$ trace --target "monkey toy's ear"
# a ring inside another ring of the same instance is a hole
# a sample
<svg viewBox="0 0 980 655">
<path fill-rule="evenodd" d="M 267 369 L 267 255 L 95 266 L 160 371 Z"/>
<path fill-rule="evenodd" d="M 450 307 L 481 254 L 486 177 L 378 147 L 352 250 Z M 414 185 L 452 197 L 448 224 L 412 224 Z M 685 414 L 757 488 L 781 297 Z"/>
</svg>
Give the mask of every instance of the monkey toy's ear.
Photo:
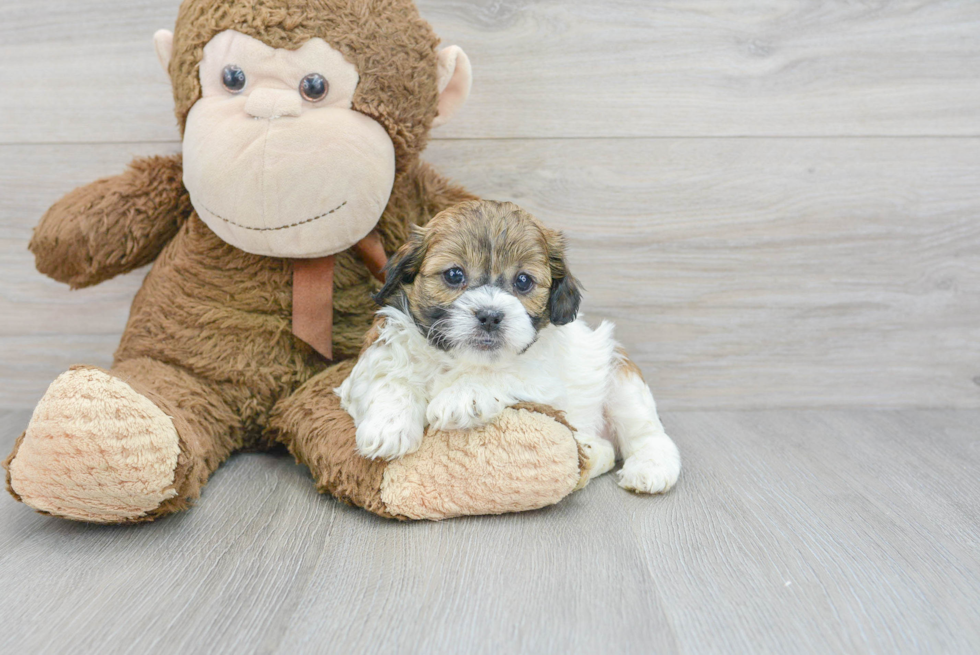
<svg viewBox="0 0 980 655">
<path fill-rule="evenodd" d="M 450 46 L 440 51 L 438 57 L 438 89 L 440 94 L 438 104 L 438 113 L 432 124 L 433 128 L 446 124 L 466 101 L 470 92 L 472 84 L 472 70 L 470 62 L 466 54 L 457 46 Z"/>
<path fill-rule="evenodd" d="M 552 324 L 560 326 L 574 321 L 578 313 L 582 297 L 580 286 L 578 282 L 571 274 L 568 269 L 565 256 L 565 238 L 559 231 L 547 230 L 545 236 L 547 244 L 552 281 L 547 307 L 549 312 L 549 319 Z"/>
<path fill-rule="evenodd" d="M 159 61 L 165 73 L 169 74 L 169 64 L 172 57 L 173 41 L 174 37 L 173 33 L 167 30 L 161 29 L 155 33 L 153 39 L 156 52 Z"/>
<path fill-rule="evenodd" d="M 417 275 L 425 255 L 426 246 L 423 229 L 415 227 L 410 238 L 393 256 L 384 267 L 383 272 L 385 283 L 372 299 L 379 305 L 386 305 L 392 296 L 404 285 L 411 284 Z"/>
</svg>

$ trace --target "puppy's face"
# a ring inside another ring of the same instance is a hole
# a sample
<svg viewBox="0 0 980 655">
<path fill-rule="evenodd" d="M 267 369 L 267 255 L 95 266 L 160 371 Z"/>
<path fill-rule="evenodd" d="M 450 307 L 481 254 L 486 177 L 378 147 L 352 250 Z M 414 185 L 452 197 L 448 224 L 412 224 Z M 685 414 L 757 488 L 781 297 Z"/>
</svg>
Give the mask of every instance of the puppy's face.
<svg viewBox="0 0 980 655">
<path fill-rule="evenodd" d="M 557 232 L 546 228 L 529 214 L 513 204 L 488 201 L 473 201 L 458 205 L 437 215 L 426 227 L 416 231 L 408 243 L 392 258 L 386 269 L 386 283 L 375 299 L 381 304 L 392 304 L 411 314 L 419 327 L 433 345 L 454 353 L 493 357 L 503 353 L 520 354 L 535 341 L 538 331 L 550 323 L 562 325 L 575 319 L 582 294 L 565 264 L 563 237 Z"/>
</svg>

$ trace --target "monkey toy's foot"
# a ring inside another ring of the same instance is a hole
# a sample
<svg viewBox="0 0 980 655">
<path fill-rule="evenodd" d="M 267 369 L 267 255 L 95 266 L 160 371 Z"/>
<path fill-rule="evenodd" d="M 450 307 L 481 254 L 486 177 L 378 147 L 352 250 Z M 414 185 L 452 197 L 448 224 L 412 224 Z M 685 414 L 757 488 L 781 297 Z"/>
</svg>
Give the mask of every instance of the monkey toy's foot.
<svg viewBox="0 0 980 655">
<path fill-rule="evenodd" d="M 171 418 L 127 383 L 97 368 L 76 367 L 63 374 L 53 382 L 36 408 L 26 431 L 17 442 L 14 451 L 6 461 L 8 488 L 15 497 L 40 512 L 70 519 L 100 523 L 116 523 L 140 520 L 178 493 L 174 484 L 180 449 L 180 440 Z"/>
<path fill-rule="evenodd" d="M 492 424 L 471 430 L 428 431 L 418 451 L 388 464 L 384 472 L 380 494 L 386 510 L 394 515 L 407 518 L 436 520 L 464 515 L 497 514 L 535 509 L 556 503 L 573 491 L 584 486 L 589 478 L 589 462 L 561 414 L 541 406 L 523 404 L 505 410 Z"/>
</svg>

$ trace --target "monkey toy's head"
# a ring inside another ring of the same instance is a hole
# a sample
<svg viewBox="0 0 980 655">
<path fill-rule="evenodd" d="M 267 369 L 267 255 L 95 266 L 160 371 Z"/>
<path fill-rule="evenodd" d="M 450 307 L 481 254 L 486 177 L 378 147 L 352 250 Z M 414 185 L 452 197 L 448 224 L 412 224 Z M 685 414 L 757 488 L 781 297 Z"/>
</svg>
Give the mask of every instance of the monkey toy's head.
<svg viewBox="0 0 980 655">
<path fill-rule="evenodd" d="M 467 97 L 472 79 L 468 59 L 458 47 L 437 50 L 438 40 L 410 0 L 184 0 L 174 33 L 161 30 L 155 37 L 156 52 L 172 80 L 178 121 L 183 133 L 184 182 L 198 216 L 223 240 L 245 251 L 261 255 L 298 258 L 320 257 L 343 251 L 365 237 L 376 225 L 388 202 L 396 175 L 410 164 L 425 146 L 430 128 L 446 122 Z"/>
</svg>

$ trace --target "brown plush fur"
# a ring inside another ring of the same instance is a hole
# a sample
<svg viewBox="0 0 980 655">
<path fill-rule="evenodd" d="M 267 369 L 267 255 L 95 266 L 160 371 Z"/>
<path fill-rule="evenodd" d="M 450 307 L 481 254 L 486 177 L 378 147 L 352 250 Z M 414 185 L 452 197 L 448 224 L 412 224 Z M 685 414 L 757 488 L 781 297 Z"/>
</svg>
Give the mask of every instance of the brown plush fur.
<svg viewBox="0 0 980 655">
<path fill-rule="evenodd" d="M 76 289 L 93 285 L 152 262 L 185 222 L 193 210 L 182 180 L 182 157 L 177 155 L 169 157 L 153 157 L 135 160 L 125 174 L 100 180 L 72 191 L 50 208 L 34 231 L 29 247 L 36 257 L 36 264 L 39 271 Z"/>
<path fill-rule="evenodd" d="M 128 520 L 149 520 L 187 507 L 200 493 L 210 474 L 235 450 L 270 448 L 282 443 L 311 470 L 320 490 L 390 518 L 379 493 L 385 464 L 366 460 L 356 454 L 353 423 L 333 393 L 349 372 L 368 332 L 376 307 L 370 299 L 379 286 L 360 258 L 349 251 L 336 255 L 334 303 L 334 358 L 341 363 L 330 365 L 291 331 L 292 269 L 289 260 L 248 254 L 223 242 L 195 215 L 182 181 L 180 156 L 137 159 L 125 173 L 75 190 L 53 206 L 38 225 L 30 245 L 40 271 L 75 288 L 92 285 L 151 262 L 155 262 L 136 298 L 110 374 L 123 380 L 172 418 L 181 443 L 174 483 L 178 495 L 146 515 Z M 324 37 L 362 71 L 353 107 L 381 122 L 395 143 L 398 165 L 393 191 L 377 228 L 386 252 L 392 253 L 407 240 L 413 226 L 423 225 L 436 213 L 475 196 L 443 179 L 418 158 L 436 111 L 436 38 L 409 0 L 371 0 L 353 3 L 336 0 L 186 0 L 180 11 L 170 69 L 180 126 L 200 93 L 197 70 L 204 45 L 218 32 L 232 28 L 265 41 L 269 46 L 295 48 L 311 37 Z M 21 441 L 4 464 L 8 468 Z"/>
</svg>

